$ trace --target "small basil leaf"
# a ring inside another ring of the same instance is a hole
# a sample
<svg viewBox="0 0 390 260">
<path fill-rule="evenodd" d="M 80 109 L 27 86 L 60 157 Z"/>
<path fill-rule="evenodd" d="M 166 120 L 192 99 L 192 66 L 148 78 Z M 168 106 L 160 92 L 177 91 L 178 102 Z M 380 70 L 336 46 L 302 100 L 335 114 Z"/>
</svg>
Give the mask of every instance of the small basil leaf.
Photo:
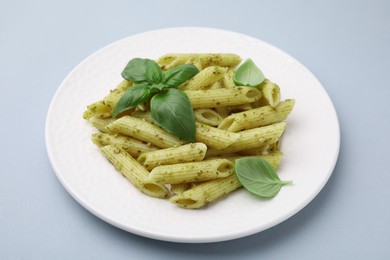
<svg viewBox="0 0 390 260">
<path fill-rule="evenodd" d="M 195 142 L 195 117 L 193 111 L 192 106 L 188 98 L 185 93 L 181 91 L 174 88 L 171 88 L 166 91 L 160 93 L 153 96 L 150 106 L 152 119 L 160 126 L 167 131 L 172 134 L 176 136 L 189 142 Z"/>
<path fill-rule="evenodd" d="M 169 87 L 177 87 L 179 86 L 197 74 L 199 71 L 196 66 L 195 66 L 191 64 L 184 64 L 173 68 L 165 72 L 164 79 L 164 83 Z"/>
<path fill-rule="evenodd" d="M 245 158 L 237 159 L 235 162 L 235 173 L 243 186 L 246 189 L 250 192 L 261 197 L 268 198 L 274 197 L 280 190 L 282 186 L 291 183 L 291 181 L 281 181 L 276 172 L 273 168 L 266 160 L 256 157 L 247 157 Z"/>
<path fill-rule="evenodd" d="M 148 83 L 141 83 L 143 84 L 136 85 L 126 90 L 126 91 L 119 100 L 113 112 L 112 117 L 115 118 L 121 113 L 136 106 L 141 103 L 146 101 L 151 95 L 152 93 L 147 84 Z"/>
<path fill-rule="evenodd" d="M 163 78 L 163 72 L 159 65 L 154 61 L 152 60 L 148 60 L 147 65 L 145 76 L 148 83 L 152 84 L 156 84 L 162 82 Z"/>
<path fill-rule="evenodd" d="M 265 80 L 264 74 L 262 72 L 254 63 L 251 59 L 247 59 L 237 70 L 234 74 L 233 79 L 234 83 L 238 86 L 249 86 L 254 87 L 258 85 Z"/>
<path fill-rule="evenodd" d="M 146 73 L 148 66 L 148 62 L 149 64 L 151 60 L 147 59 L 135 58 L 131 60 L 130 60 L 124 69 L 121 74 L 124 79 L 131 81 L 135 83 L 141 83 L 146 81 Z"/>
</svg>

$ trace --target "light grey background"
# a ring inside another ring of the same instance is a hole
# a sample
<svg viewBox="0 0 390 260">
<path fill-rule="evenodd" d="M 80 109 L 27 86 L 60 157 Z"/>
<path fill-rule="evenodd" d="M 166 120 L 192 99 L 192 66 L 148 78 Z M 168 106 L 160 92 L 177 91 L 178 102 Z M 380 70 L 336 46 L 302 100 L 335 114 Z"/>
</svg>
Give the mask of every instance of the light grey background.
<svg viewBox="0 0 390 260">
<path fill-rule="evenodd" d="M 0 259 L 137 259 L 195 259 L 199 258 L 232 259 L 389 259 L 390 255 L 390 158 L 389 154 L 390 128 L 389 84 L 390 68 L 390 1 L 248 1 L 204 1 L 200 0 L 130 1 L 38 1 L 0 1 L 0 137 Z M 180 26 L 196 26 L 220 28 L 250 35 L 275 45 L 299 60 L 318 77 L 331 97 L 338 113 L 341 129 L 341 147 L 339 159 L 334 172 L 327 185 L 309 205 L 290 219 L 261 233 L 232 241 L 209 244 L 182 244 L 163 242 L 140 237 L 118 229 L 100 220 L 81 207 L 63 188 L 52 170 L 45 150 L 44 135 L 45 116 L 50 102 L 58 86 L 71 69 L 93 52 L 110 43 L 130 35 L 155 29 Z"/>
</svg>

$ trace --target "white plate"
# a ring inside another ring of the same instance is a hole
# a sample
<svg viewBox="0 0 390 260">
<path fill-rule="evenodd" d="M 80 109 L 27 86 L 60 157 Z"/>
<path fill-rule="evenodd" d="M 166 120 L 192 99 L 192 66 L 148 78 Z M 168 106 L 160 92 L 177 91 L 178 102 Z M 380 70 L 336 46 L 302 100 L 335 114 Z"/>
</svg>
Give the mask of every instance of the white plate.
<svg viewBox="0 0 390 260">
<path fill-rule="evenodd" d="M 54 170 L 62 184 L 77 201 L 95 215 L 109 223 L 120 228 L 139 235 L 161 240 L 193 243 L 223 241 L 241 237 L 256 233 L 271 227 L 289 218 L 309 203 L 320 191 L 326 183 L 334 168 L 338 155 L 340 138 L 338 119 L 333 105 L 325 90 L 313 74 L 291 56 L 263 41 L 237 33 L 215 29 L 201 28 L 171 28 L 138 34 L 113 43 L 91 55 L 75 68 L 61 84 L 51 103 L 46 120 L 46 144 L 49 157 Z M 278 195 L 269 201 L 256 198 L 242 189 L 205 208 L 198 210 L 184 210 L 167 201 L 148 197 L 137 190 L 113 168 L 91 141 L 90 137 L 94 130 L 81 116 L 87 105 L 103 97 L 121 81 L 120 72 L 131 58 L 140 57 L 155 59 L 164 54 L 172 52 L 229 52 L 238 54 L 244 59 L 251 57 L 269 79 L 278 83 L 281 88 L 282 98 L 296 98 L 296 106 L 287 121 L 287 128 L 282 140 L 282 150 L 285 154 L 278 172 L 281 179 L 293 180 L 293 185 L 284 186 Z"/>
</svg>

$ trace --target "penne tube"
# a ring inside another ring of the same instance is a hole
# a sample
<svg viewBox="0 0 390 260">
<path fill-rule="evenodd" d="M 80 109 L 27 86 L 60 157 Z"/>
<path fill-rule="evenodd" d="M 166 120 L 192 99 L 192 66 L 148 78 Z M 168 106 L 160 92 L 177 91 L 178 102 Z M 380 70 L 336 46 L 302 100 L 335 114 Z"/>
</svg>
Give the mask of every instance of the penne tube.
<svg viewBox="0 0 390 260">
<path fill-rule="evenodd" d="M 235 174 L 233 174 L 228 177 L 211 180 L 203 183 L 174 196 L 169 200 L 182 208 L 195 209 L 200 208 L 236 190 L 242 186 Z"/>
<path fill-rule="evenodd" d="M 147 152 L 142 153 L 136 160 L 141 163 L 147 170 L 151 170 L 157 166 L 187 162 L 202 161 L 205 155 L 207 150 L 207 146 L 203 143 L 193 143 L 189 144 L 183 145 L 182 146 L 163 149 Z"/>
<path fill-rule="evenodd" d="M 206 109 L 195 109 L 194 112 L 195 117 L 196 121 L 197 121 L 204 124 L 212 126 L 217 126 L 221 123 L 223 119 L 218 113 L 211 109 Z"/>
<path fill-rule="evenodd" d="M 103 100 L 102 101 L 98 101 L 88 105 L 86 111 L 84 111 L 83 116 L 83 118 L 87 120 L 93 116 L 97 117 L 98 118 L 107 118 L 111 117 L 111 112 L 110 107 L 109 107 L 105 104 Z"/>
<path fill-rule="evenodd" d="M 237 87 L 233 89 L 221 89 L 199 90 L 188 90 L 184 91 L 187 95 L 191 102 L 194 109 L 199 108 L 211 108 L 223 106 L 228 106 L 245 104 L 253 102 L 261 98 L 261 92 L 255 88 L 251 88 L 247 87 L 241 88 Z"/>
<path fill-rule="evenodd" d="M 114 121 L 108 125 L 107 124 L 107 129 L 113 132 L 118 133 L 129 136 L 142 141 L 149 142 L 160 148 L 167 148 L 181 145 L 184 143 L 180 139 L 173 135 L 168 133 L 163 129 L 153 124 L 149 123 L 144 120 L 130 116 L 124 116 Z"/>
<path fill-rule="evenodd" d="M 263 98 L 269 106 L 274 107 L 275 107 L 279 104 L 280 100 L 280 89 L 278 85 L 274 83 L 273 83 L 267 79 L 258 87 L 261 89 Z"/>
<path fill-rule="evenodd" d="M 240 136 L 240 134 L 231 132 L 204 124 L 199 122 L 195 122 L 196 129 L 196 133 L 195 137 L 196 141 L 204 143 L 208 146 L 217 149 L 222 149 L 230 145 L 236 141 Z M 133 112 L 132 115 L 138 116 L 143 119 L 138 120 L 144 120 L 145 123 L 150 122 L 149 125 L 154 125 L 149 112 Z M 146 140 L 139 137 L 134 137 L 141 140 Z M 171 146 L 165 147 L 160 146 L 156 144 L 158 146 L 164 148 L 172 147 Z M 172 145 L 173 147 L 177 145 Z M 123 132 L 120 133 L 124 134 Z M 161 130 L 164 131 L 166 130 Z"/>
<path fill-rule="evenodd" d="M 170 54 L 167 54 L 159 58 L 157 62 L 161 67 L 162 69 L 167 70 L 182 64 L 190 62 L 195 65 L 195 61 L 198 59 L 203 69 L 210 66 L 232 67 L 233 68 L 237 66 L 241 61 L 241 57 L 235 54 L 225 53 L 212 54 L 206 53 L 174 53 Z"/>
<path fill-rule="evenodd" d="M 179 88 L 182 90 L 194 90 L 205 89 L 210 87 L 216 82 L 223 78 L 223 77 L 227 70 L 227 68 L 215 66 L 211 66 L 204 69 L 197 74 L 186 83 L 188 84 L 184 84 Z"/>
<path fill-rule="evenodd" d="M 112 113 L 112 112 L 123 93 L 128 87 L 132 85 L 132 82 L 125 80 L 123 80 L 115 89 L 111 90 L 109 94 L 101 100 L 93 103 L 88 106 L 87 105 L 87 109 L 83 114 L 83 118 L 87 120 L 93 116 L 100 118 L 107 118 L 111 117 Z"/>
<path fill-rule="evenodd" d="M 203 66 L 200 59 L 198 58 L 200 57 L 192 56 L 194 57 L 190 57 L 185 63 L 186 64 L 192 64 L 197 67 L 197 68 L 199 71 L 203 70 Z"/>
<path fill-rule="evenodd" d="M 159 166 L 155 167 L 150 173 L 149 176 L 150 180 L 155 182 L 167 184 L 188 183 L 209 180 L 213 179 L 226 177 L 232 174 L 234 170 L 233 164 L 229 160 L 223 159 L 216 159 L 212 160 L 209 160 L 197 162 L 191 162 Z"/>
<path fill-rule="evenodd" d="M 200 61 L 201 59 L 202 65 L 203 67 L 214 66 L 229 67 L 233 68 L 237 66 L 241 61 L 241 57 L 235 54 L 225 53 L 221 53 L 219 54 L 201 54 L 199 57 Z"/>
<path fill-rule="evenodd" d="M 291 112 L 293 108 L 295 103 L 295 99 L 287 99 L 274 108 L 270 106 L 266 106 L 238 113 L 233 114 L 225 118 L 217 128 L 228 130 L 227 131 L 235 132 L 246 129 L 250 129 L 258 127 L 273 124 L 285 120 Z"/>
<path fill-rule="evenodd" d="M 154 151 L 158 149 L 156 146 L 125 136 L 117 134 L 94 133 L 91 138 L 94 144 L 96 144 L 99 148 L 108 145 L 114 145 L 123 149 L 127 152 L 133 157 L 137 157 L 143 153 Z"/>
<path fill-rule="evenodd" d="M 195 137 L 196 141 L 204 143 L 208 146 L 215 149 L 223 149 L 231 145 L 237 141 L 240 137 L 240 134 L 238 133 L 229 132 L 225 130 L 219 129 L 199 122 L 195 122 L 196 128 L 196 133 Z"/>
<path fill-rule="evenodd" d="M 256 157 L 261 158 L 265 160 L 269 163 L 270 163 L 273 168 L 276 169 L 277 169 L 283 156 L 283 153 L 278 151 L 272 153 L 261 155 L 243 156 L 236 156 L 222 157 L 229 160 L 234 163 L 235 161 L 235 160 L 248 157 Z"/>
<path fill-rule="evenodd" d="M 113 122 L 113 119 L 109 118 L 101 118 L 94 116 L 93 116 L 88 119 L 88 120 L 92 125 L 93 126 L 100 131 L 104 133 L 112 133 L 105 127 L 112 122 Z"/>
<path fill-rule="evenodd" d="M 241 136 L 236 142 L 229 146 L 223 149 L 215 149 L 209 148 L 206 154 L 206 157 L 210 157 L 217 156 L 223 154 L 238 152 L 244 150 L 261 147 L 266 144 L 270 144 L 278 141 L 284 131 L 286 126 L 286 122 L 281 122 L 275 124 L 252 129 L 239 132 Z"/>
<path fill-rule="evenodd" d="M 182 53 L 178 54 L 167 54 L 157 59 L 156 63 L 164 70 L 168 70 L 177 66 L 180 65 L 185 64 L 187 60 L 188 61 L 196 58 L 195 56 L 189 53 Z"/>
<path fill-rule="evenodd" d="M 124 150 L 118 147 L 110 145 L 108 145 L 101 148 L 101 151 L 106 157 L 125 178 L 126 178 L 136 187 L 144 193 L 150 196 L 160 198 L 166 198 L 169 194 L 169 190 L 165 186 L 149 180 L 148 175 L 149 175 L 148 171 L 144 168 L 132 157 Z"/>
<path fill-rule="evenodd" d="M 234 71 L 233 69 L 229 69 L 225 74 L 223 78 L 223 83 L 225 88 L 229 88 L 232 89 L 236 87 L 234 81 L 233 82 Z"/>
</svg>

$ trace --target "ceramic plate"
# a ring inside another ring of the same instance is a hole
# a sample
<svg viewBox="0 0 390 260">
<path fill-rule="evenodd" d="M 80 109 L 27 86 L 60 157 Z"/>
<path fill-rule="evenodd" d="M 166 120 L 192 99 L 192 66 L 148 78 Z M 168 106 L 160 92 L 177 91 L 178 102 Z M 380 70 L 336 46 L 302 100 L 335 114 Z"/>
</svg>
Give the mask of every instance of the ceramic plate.
<svg viewBox="0 0 390 260">
<path fill-rule="evenodd" d="M 138 34 L 113 43 L 94 53 L 79 64 L 65 79 L 59 87 L 51 103 L 46 120 L 46 146 L 53 169 L 66 190 L 82 205 L 96 216 L 115 226 L 138 235 L 166 241 L 199 243 L 229 240 L 253 234 L 274 226 L 292 216 L 308 204 L 320 191 L 326 183 L 333 170 L 338 156 L 340 139 L 338 119 L 332 102 L 321 84 L 311 72 L 291 56 L 271 45 L 255 38 L 233 32 L 206 28 L 170 28 Z M 287 120 L 287 128 L 283 136 L 282 149 L 285 155 L 278 170 L 281 179 L 294 181 L 292 185 L 284 186 L 277 196 L 269 200 L 261 200 L 242 189 L 200 210 L 188 210 L 180 208 L 168 201 L 149 197 L 137 190 L 115 170 L 90 140 L 90 136 L 95 130 L 81 116 L 87 105 L 100 99 L 104 96 L 121 81 L 120 73 L 130 59 L 137 57 L 156 59 L 164 54 L 173 52 L 234 53 L 239 54 L 243 59 L 250 58 L 261 68 L 268 79 L 279 84 L 283 99 L 292 98 L 296 99 L 296 106 Z"/>
</svg>

